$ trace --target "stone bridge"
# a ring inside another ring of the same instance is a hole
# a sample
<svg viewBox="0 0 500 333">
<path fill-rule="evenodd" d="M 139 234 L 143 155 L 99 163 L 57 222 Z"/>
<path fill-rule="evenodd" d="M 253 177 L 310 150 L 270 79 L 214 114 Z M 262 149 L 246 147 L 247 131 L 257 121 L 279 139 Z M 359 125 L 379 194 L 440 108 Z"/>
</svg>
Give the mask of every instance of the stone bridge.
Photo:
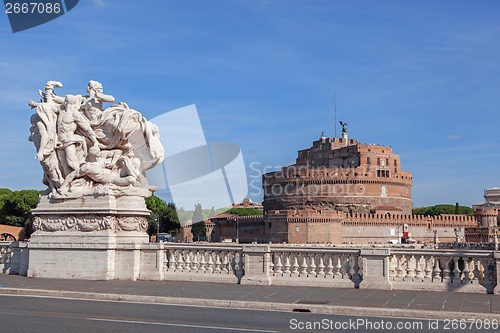
<svg viewBox="0 0 500 333">
<path fill-rule="evenodd" d="M 68 257 L 68 265 L 86 266 L 88 274 L 73 278 L 100 279 L 105 275 L 109 279 L 190 281 L 232 283 L 255 285 L 278 285 L 400 290 L 450 291 L 500 294 L 498 270 L 500 270 L 500 251 L 456 249 L 435 250 L 399 248 L 350 247 L 343 248 L 320 246 L 260 245 L 218 244 L 182 244 L 166 243 L 122 244 L 112 249 L 104 244 L 60 244 L 55 247 L 53 243 L 50 249 L 55 257 L 59 251 L 84 247 L 88 251 L 106 251 L 115 259 L 113 272 L 104 272 L 102 266 L 91 260 L 84 262 L 73 262 Z M 2 273 L 60 278 L 71 278 L 67 273 L 57 271 L 47 265 L 44 272 L 28 270 L 30 251 L 35 250 L 30 242 L 0 242 L 0 268 Z"/>
</svg>

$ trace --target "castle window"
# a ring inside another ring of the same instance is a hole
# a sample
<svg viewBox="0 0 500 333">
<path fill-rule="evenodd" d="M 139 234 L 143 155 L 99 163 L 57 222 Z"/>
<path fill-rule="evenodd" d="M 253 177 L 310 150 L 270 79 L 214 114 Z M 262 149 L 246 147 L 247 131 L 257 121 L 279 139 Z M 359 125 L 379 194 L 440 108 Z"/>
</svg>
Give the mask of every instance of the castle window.
<svg viewBox="0 0 500 333">
<path fill-rule="evenodd" d="M 394 166 L 397 166 L 397 160 L 395 158 L 394 162 Z"/>
<path fill-rule="evenodd" d="M 390 171 L 388 170 L 377 170 L 377 177 L 389 178 L 390 176 Z"/>
<path fill-rule="evenodd" d="M 295 231 L 297 232 L 301 231 L 300 230 L 299 226 L 296 226 Z"/>
<path fill-rule="evenodd" d="M 377 165 L 380 165 L 380 158 L 377 158 Z"/>
<path fill-rule="evenodd" d="M 371 164 L 371 160 L 370 157 L 367 157 L 367 164 Z"/>
<path fill-rule="evenodd" d="M 394 173 L 397 173 L 397 168 L 394 168 Z"/>
<path fill-rule="evenodd" d="M 369 148 L 368 151 L 369 152 L 372 150 Z"/>
<path fill-rule="evenodd" d="M 311 151 L 308 151 L 307 153 L 308 157 L 311 157 Z"/>
<path fill-rule="evenodd" d="M 389 159 L 386 159 L 386 165 L 389 166 Z"/>
</svg>

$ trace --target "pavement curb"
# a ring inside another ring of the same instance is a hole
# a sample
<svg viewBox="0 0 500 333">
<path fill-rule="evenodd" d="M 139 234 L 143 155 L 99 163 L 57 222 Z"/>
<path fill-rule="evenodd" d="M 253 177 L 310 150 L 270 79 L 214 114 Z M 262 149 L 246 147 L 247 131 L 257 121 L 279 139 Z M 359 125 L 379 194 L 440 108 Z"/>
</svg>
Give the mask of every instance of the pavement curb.
<svg viewBox="0 0 500 333">
<path fill-rule="evenodd" d="M 394 308 L 395 309 L 328 305 L 275 303 L 268 302 L 228 300 L 154 296 L 124 294 L 98 293 L 71 291 L 16 288 L 1 287 L 0 294 L 7 295 L 37 296 L 58 297 L 78 299 L 146 303 L 174 305 L 198 306 L 243 309 L 308 312 L 322 314 L 333 314 L 363 316 L 382 317 L 393 317 L 413 319 L 446 319 L 450 320 L 471 319 L 483 320 L 487 319 L 500 321 L 500 314 L 444 311 L 419 310 Z"/>
</svg>

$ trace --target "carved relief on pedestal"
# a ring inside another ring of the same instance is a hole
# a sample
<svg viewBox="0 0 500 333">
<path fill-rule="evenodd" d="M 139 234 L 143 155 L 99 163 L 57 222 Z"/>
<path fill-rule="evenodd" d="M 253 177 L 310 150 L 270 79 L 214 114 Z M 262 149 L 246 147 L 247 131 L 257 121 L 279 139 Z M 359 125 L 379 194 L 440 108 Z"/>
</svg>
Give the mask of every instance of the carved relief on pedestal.
<svg viewBox="0 0 500 333">
<path fill-rule="evenodd" d="M 87 232 L 104 230 L 133 231 L 146 231 L 148 226 L 148 222 L 146 217 L 115 216 L 105 215 L 104 216 L 98 215 L 64 216 L 66 215 L 41 216 L 39 215 L 35 217 L 33 225 L 34 231 L 47 231 L 51 232 L 56 231 L 78 231 Z"/>
</svg>

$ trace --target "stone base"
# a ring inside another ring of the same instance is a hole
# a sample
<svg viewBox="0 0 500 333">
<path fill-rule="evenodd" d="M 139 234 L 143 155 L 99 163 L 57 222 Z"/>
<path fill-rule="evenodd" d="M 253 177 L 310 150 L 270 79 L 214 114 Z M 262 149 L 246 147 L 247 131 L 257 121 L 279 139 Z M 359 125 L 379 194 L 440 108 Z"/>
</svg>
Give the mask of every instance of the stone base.
<svg viewBox="0 0 500 333">
<path fill-rule="evenodd" d="M 36 209 L 32 211 L 35 218 L 34 227 L 36 231 L 32 234 L 29 245 L 30 257 L 28 276 L 33 277 L 90 279 L 94 280 L 123 279 L 135 279 L 139 277 L 141 244 L 148 243 L 149 238 L 146 232 L 148 224 L 147 217 L 150 213 L 146 207 L 144 198 L 133 196 L 122 197 L 104 196 L 59 200 L 50 199 L 46 196 L 42 196 Z"/>
</svg>

